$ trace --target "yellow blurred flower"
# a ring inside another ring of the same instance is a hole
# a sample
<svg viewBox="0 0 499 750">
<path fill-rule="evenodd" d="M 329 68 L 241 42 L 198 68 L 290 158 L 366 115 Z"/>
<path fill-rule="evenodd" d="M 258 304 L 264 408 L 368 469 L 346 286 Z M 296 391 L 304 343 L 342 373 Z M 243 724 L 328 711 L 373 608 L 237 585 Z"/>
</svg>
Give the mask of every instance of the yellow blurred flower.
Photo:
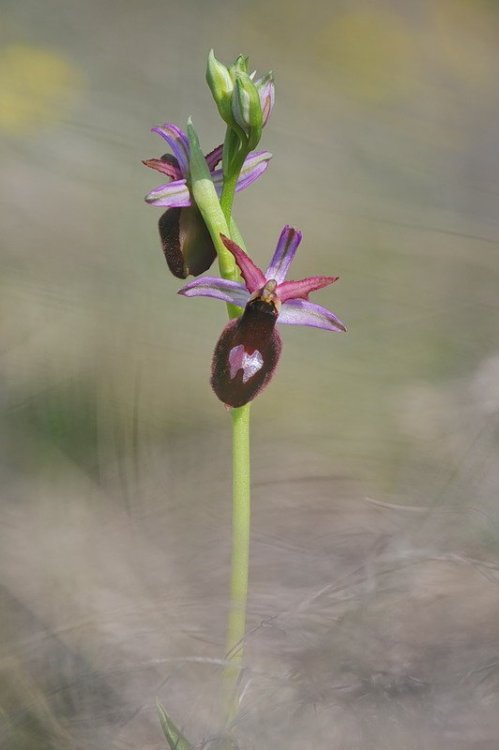
<svg viewBox="0 0 499 750">
<path fill-rule="evenodd" d="M 497 34 L 499 30 L 499 16 L 496 8 L 492 3 L 488 8 L 484 3 L 477 0 L 439 0 L 429 5 L 431 22 L 442 61 L 456 78 L 466 84 L 479 85 L 487 82 L 492 76 L 497 76 Z"/>
<path fill-rule="evenodd" d="M 68 100 L 82 86 L 82 77 L 78 69 L 60 54 L 51 50 L 18 44 L 7 46 L 0 50 L 0 130 L 10 133 L 25 132 L 56 121 L 62 117 L 67 109 Z"/>
<path fill-rule="evenodd" d="M 372 11 L 366 10 L 352 10 L 336 17 L 319 33 L 319 47 L 331 70 L 344 79 L 353 95 L 369 100 L 377 101 L 397 93 L 410 82 L 414 74 L 415 61 L 413 36 L 406 24 L 394 14 L 385 12 L 378 8 Z"/>
<path fill-rule="evenodd" d="M 335 76 L 335 82 L 348 90 L 351 95 L 361 100 L 375 102 L 405 95 L 415 96 L 423 85 L 426 89 L 436 81 L 445 96 L 445 87 L 438 82 L 447 80 L 456 86 L 473 87 L 488 83 L 497 70 L 497 34 L 499 30 L 499 13 L 478 0 L 432 0 L 415 21 L 394 12 L 389 13 L 377 6 L 370 9 L 352 8 L 336 15 L 318 34 L 318 50 L 329 74 Z"/>
</svg>

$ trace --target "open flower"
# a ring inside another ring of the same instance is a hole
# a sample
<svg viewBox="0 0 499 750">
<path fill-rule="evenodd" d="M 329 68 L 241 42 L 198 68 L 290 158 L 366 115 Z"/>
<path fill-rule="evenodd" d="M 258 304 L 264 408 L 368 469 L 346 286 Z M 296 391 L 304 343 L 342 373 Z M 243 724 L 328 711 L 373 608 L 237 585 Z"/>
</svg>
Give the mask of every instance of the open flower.
<svg viewBox="0 0 499 750">
<path fill-rule="evenodd" d="M 146 160 L 143 163 L 167 176 L 171 181 L 152 190 L 144 199 L 151 205 L 168 208 L 159 221 L 159 231 L 165 257 L 171 272 L 179 278 L 186 278 L 189 274 L 197 276 L 209 268 L 216 256 L 216 251 L 208 231 L 191 194 L 189 182 L 190 178 L 189 169 L 190 149 L 187 135 L 175 125 L 168 123 L 152 129 L 167 141 L 173 153 Z M 256 151 L 249 154 L 243 166 L 236 187 L 237 192 L 244 189 L 257 179 L 266 169 L 272 154 L 266 151 Z M 217 167 L 222 158 L 223 146 L 219 146 L 205 157 L 217 194 L 221 194 L 223 186 L 223 170 Z"/>
<path fill-rule="evenodd" d="M 329 310 L 308 300 L 308 294 L 336 282 L 338 277 L 326 276 L 317 276 L 295 281 L 285 281 L 286 276 L 302 237 L 301 232 L 286 225 L 282 231 L 273 257 L 265 274 L 236 243 L 222 235 L 223 243 L 233 255 L 240 270 L 244 283 L 213 277 L 204 277 L 191 282 L 178 291 L 184 296 L 208 296 L 244 308 L 242 316 L 230 321 L 223 331 L 217 343 L 213 357 L 211 384 L 218 398 L 229 406 L 239 407 L 253 399 L 269 382 L 277 365 L 281 350 L 281 339 L 275 327 L 277 321 L 285 324 L 310 326 L 337 332 L 346 330 L 344 324 Z"/>
</svg>

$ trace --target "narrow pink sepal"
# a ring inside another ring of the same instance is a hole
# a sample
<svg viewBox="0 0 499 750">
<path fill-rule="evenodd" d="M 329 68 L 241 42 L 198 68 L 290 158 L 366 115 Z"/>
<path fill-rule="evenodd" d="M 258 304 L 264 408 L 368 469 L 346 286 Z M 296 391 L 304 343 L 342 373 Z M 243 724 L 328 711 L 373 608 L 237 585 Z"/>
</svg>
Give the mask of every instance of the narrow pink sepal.
<svg viewBox="0 0 499 750">
<path fill-rule="evenodd" d="M 261 269 L 256 266 L 248 255 L 234 242 L 223 234 L 219 235 L 226 248 L 233 254 L 245 283 L 246 287 L 250 293 L 252 293 L 262 288 L 266 284 L 266 279 Z"/>
<path fill-rule="evenodd" d="M 327 286 L 337 281 L 339 277 L 331 277 L 318 276 L 311 277 L 297 281 L 285 281 L 278 285 L 276 292 L 282 303 L 291 299 L 308 299 L 308 295 L 312 292 Z"/>
<path fill-rule="evenodd" d="M 179 180 L 183 178 L 179 167 L 172 163 L 173 157 L 172 160 L 154 158 L 143 160 L 143 164 L 148 167 L 154 169 L 159 172 L 165 174 L 173 180 Z"/>
</svg>

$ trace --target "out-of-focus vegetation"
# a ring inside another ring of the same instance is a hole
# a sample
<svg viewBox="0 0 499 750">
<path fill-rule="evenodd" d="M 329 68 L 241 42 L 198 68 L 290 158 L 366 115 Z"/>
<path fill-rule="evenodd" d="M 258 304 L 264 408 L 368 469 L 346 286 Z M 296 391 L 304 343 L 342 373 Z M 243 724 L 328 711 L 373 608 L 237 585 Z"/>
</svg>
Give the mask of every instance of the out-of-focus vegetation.
<svg viewBox="0 0 499 750">
<path fill-rule="evenodd" d="M 39 128 L 60 119 L 66 110 L 65 101 L 76 93 L 81 85 L 79 72 L 64 56 L 51 50 L 20 44 L 7 44 L 2 50 L 0 58 L 0 85 L 1 89 L 0 110 L 0 130 L 20 136 L 25 130 L 33 134 Z"/>
<path fill-rule="evenodd" d="M 347 336 L 283 327 L 284 350 L 279 372 L 254 409 L 254 542 L 246 688 L 236 730 L 242 747 L 474 750 L 496 748 L 499 736 L 497 564 L 499 556 L 498 468 L 499 288 L 497 47 L 499 8 L 489 1 L 267 3 L 188 2 L 3 2 L 0 59 L 2 270 L 0 279 L 2 471 L 0 749 L 162 748 L 155 708 L 157 696 L 190 737 L 207 738 L 217 731 L 217 704 L 228 579 L 229 486 L 227 417 L 208 387 L 211 352 L 225 318 L 210 300 L 182 300 L 161 256 L 156 226 L 161 210 L 143 205 L 142 196 L 158 182 L 139 162 L 162 151 L 149 127 L 169 120 L 183 126 L 191 114 L 208 152 L 223 136 L 203 75 L 209 47 L 224 61 L 246 52 L 258 69 L 274 68 L 278 99 L 262 143 L 275 154 L 270 169 L 236 204 L 238 219 L 256 261 L 265 262 L 285 222 L 304 230 L 294 275 L 338 274 L 342 279 L 319 298 L 350 326 Z"/>
</svg>

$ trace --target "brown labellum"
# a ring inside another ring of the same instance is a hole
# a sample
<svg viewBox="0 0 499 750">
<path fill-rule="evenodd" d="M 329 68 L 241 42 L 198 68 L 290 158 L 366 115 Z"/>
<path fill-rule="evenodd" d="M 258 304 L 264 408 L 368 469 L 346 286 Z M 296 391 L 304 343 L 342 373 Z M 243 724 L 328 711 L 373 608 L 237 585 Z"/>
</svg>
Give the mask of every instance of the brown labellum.
<svg viewBox="0 0 499 750">
<path fill-rule="evenodd" d="M 216 345 L 212 363 L 211 384 L 218 398 L 227 405 L 233 407 L 240 407 L 252 400 L 269 383 L 278 362 L 282 346 L 281 338 L 275 327 L 278 315 L 275 303 L 258 297 L 249 301 L 242 316 L 229 322 L 223 331 Z"/>
<path fill-rule="evenodd" d="M 216 256 L 216 251 L 209 233 L 196 205 L 182 208 L 169 208 L 161 217 L 159 221 L 159 231 L 164 254 L 169 268 L 174 276 L 184 279 L 189 275 L 198 276 L 211 266 Z"/>
</svg>

